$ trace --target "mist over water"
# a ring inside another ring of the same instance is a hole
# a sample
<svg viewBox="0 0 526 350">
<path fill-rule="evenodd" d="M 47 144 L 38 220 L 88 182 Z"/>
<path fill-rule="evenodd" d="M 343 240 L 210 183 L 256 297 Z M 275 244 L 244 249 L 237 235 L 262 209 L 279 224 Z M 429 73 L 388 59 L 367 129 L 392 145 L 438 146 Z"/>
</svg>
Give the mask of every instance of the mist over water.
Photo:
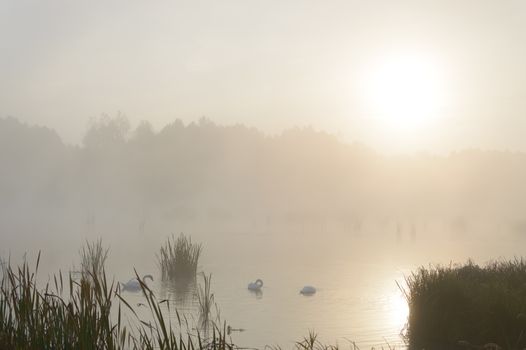
<svg viewBox="0 0 526 350">
<path fill-rule="evenodd" d="M 310 129 L 291 129 L 274 138 L 242 125 L 222 126 L 205 119 L 186 125 L 177 120 L 155 133 L 146 121 L 133 130 L 125 117 L 95 119 L 87 131 L 81 146 L 65 145 L 54 130 L 23 124 L 12 118 L 0 119 L 0 257 L 20 263 L 25 252 L 31 262 L 42 251 L 40 279 L 45 281 L 52 272 L 74 270 L 79 264 L 78 250 L 85 240 L 101 238 L 110 249 L 107 272 L 123 283 L 133 276 L 134 267 L 140 275 L 152 273 L 155 277 L 153 288 L 160 296 L 173 300 L 177 308 L 190 315 L 195 314 L 194 286 L 174 286 L 161 282 L 156 257 L 162 243 L 171 235 L 183 232 L 205 246 L 198 270 L 212 274 L 212 289 L 223 319 L 234 328 L 245 329 L 231 335 L 238 345 L 262 348 L 267 344 L 289 345 L 313 329 L 328 343 L 346 344 L 349 339 L 366 348 L 386 342 L 399 345 L 408 310 L 397 282 L 403 287 L 404 277 L 421 265 L 464 262 L 471 257 L 478 263 L 524 255 L 526 216 L 522 210 L 526 200 L 526 154 L 472 150 L 437 156 L 423 154 L 411 156 L 383 156 L 361 145 L 341 143 L 332 135 Z M 261 277 L 265 284 L 260 295 L 247 291 L 247 284 Z M 310 298 L 298 294 L 303 285 L 315 285 L 319 292 Z M 128 295 L 136 303 L 141 302 L 141 294 Z"/>
</svg>

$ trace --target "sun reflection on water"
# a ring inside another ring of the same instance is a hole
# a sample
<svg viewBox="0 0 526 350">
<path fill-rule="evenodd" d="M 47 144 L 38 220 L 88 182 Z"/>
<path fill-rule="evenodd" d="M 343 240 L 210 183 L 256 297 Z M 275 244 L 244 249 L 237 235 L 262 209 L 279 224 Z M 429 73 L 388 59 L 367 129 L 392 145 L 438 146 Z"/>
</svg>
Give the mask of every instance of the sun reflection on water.
<svg viewBox="0 0 526 350">
<path fill-rule="evenodd" d="M 388 302 L 389 304 L 389 319 L 392 324 L 401 325 L 399 326 L 404 327 L 407 321 L 409 314 L 409 308 L 407 302 L 404 295 L 401 292 L 396 294 L 391 295 Z"/>
</svg>

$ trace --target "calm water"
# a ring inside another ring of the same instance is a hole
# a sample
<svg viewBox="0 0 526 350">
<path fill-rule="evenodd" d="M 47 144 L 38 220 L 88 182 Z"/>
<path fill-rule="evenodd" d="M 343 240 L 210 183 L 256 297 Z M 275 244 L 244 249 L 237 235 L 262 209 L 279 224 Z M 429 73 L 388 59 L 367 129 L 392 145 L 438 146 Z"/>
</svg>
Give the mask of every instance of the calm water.
<svg viewBox="0 0 526 350">
<path fill-rule="evenodd" d="M 404 277 L 419 266 L 435 263 L 465 262 L 469 256 L 479 263 L 498 258 L 524 255 L 517 240 L 512 240 L 506 235 L 492 237 L 452 232 L 438 237 L 429 227 L 426 232 L 399 232 L 392 226 L 381 227 L 372 226 L 353 233 L 343 233 L 325 226 L 319 232 L 296 230 L 236 230 L 211 233 L 207 230 L 186 230 L 196 241 L 204 243 L 204 251 L 199 270 L 212 275 L 212 290 L 223 320 L 234 328 L 243 328 L 243 332 L 232 333 L 233 342 L 241 346 L 262 348 L 266 345 L 280 345 L 285 348 L 312 330 L 317 332 L 321 341 L 344 346 L 353 340 L 363 349 L 386 344 L 401 346 L 402 342 L 400 335 L 406 323 L 408 309 L 397 283 L 404 285 Z M 190 319 L 196 319 L 196 303 L 193 286 L 163 284 L 159 281 L 155 259 L 160 244 L 166 237 L 162 229 L 152 229 L 152 233 L 146 236 L 141 233 L 131 234 L 124 240 L 116 236 L 107 239 L 111 247 L 109 267 L 119 281 L 128 281 L 135 266 L 140 274 L 152 273 L 157 277 L 152 286 L 161 298 L 166 298 Z M 61 254 L 74 261 L 76 254 L 69 249 L 56 248 L 52 255 L 42 259 L 51 270 L 65 261 L 57 258 Z M 257 294 L 247 290 L 247 284 L 259 278 L 264 281 L 262 292 Z M 314 285 L 318 291 L 314 296 L 307 297 L 298 294 L 303 285 Z M 128 299 L 134 303 L 142 302 L 141 294 L 127 293 Z"/>
<path fill-rule="evenodd" d="M 263 348 L 266 344 L 286 346 L 308 334 L 309 330 L 315 330 L 322 341 L 343 344 L 354 341 L 361 346 L 371 346 L 401 343 L 400 333 L 404 326 L 408 311 L 402 294 L 395 282 L 403 283 L 403 276 L 409 269 L 394 262 L 394 257 L 384 256 L 368 251 L 379 247 L 359 238 L 347 239 L 332 236 L 329 241 L 321 242 L 298 234 L 260 233 L 224 233 L 219 236 L 206 238 L 206 246 L 200 270 L 212 274 L 212 289 L 223 320 L 234 328 L 241 328 L 245 331 L 232 333 L 233 340 L 240 346 Z M 174 286 L 156 281 L 153 286 L 162 298 L 169 298 L 183 311 L 195 318 L 196 302 L 192 292 L 182 286 Z M 261 294 L 247 290 L 247 283 L 260 277 L 264 282 Z M 305 284 L 317 287 L 317 293 L 313 296 L 303 296 L 298 293 Z M 128 292 L 128 297 L 138 303 L 142 297 Z"/>
</svg>

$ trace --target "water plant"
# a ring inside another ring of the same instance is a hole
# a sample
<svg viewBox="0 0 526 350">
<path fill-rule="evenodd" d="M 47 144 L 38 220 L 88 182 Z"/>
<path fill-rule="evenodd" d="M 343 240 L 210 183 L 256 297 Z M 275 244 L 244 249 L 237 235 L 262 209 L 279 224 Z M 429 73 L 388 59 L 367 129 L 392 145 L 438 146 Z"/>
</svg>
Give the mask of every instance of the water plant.
<svg viewBox="0 0 526 350">
<path fill-rule="evenodd" d="M 1 275 L 0 276 L 4 276 L 6 274 L 6 270 L 8 265 L 6 261 L 1 257 L 0 258 L 0 271 Z"/>
<path fill-rule="evenodd" d="M 199 284 L 197 289 L 197 293 L 199 321 L 199 325 L 206 333 L 212 323 L 212 319 L 211 315 L 214 304 L 214 295 L 211 291 L 211 280 L 212 276 L 211 274 L 207 275 L 203 273 L 202 275 L 203 279 L 203 285 Z"/>
<path fill-rule="evenodd" d="M 55 275 L 52 283 L 48 282 L 43 289 L 38 288 L 36 277 L 41 254 L 38 255 L 35 272 L 30 272 L 27 262 L 17 269 L 7 267 L 0 286 L 0 343 L 4 348 L 31 349 L 65 349 L 72 348 L 87 349 L 91 348 L 114 349 L 122 347 L 125 336 L 121 327 L 115 327 L 110 320 L 111 304 L 111 296 L 115 286 L 108 283 L 103 273 L 101 278 L 96 274 L 91 274 L 90 282 L 83 277 L 78 283 L 71 278 L 66 283 L 61 273 Z"/>
<path fill-rule="evenodd" d="M 470 261 L 462 265 L 438 266 L 419 269 L 406 278 L 407 287 L 405 291 L 410 311 L 406 336 L 411 349 L 464 349 L 469 348 L 492 349 L 498 347 L 509 349 L 524 349 L 526 344 L 526 263 L 522 258 L 509 261 L 496 261 L 481 267 Z"/>
<path fill-rule="evenodd" d="M 81 260 L 81 272 L 84 277 L 88 277 L 90 274 L 97 275 L 99 278 L 103 275 L 106 261 L 109 253 L 109 248 L 105 248 L 103 245 L 102 239 L 99 238 L 98 240 L 91 242 L 87 240 L 80 250 L 79 253 Z"/>
<path fill-rule="evenodd" d="M 161 248 L 158 257 L 158 263 L 160 267 L 162 280 L 184 279 L 190 280 L 195 279 L 199 260 L 202 250 L 202 244 L 192 243 L 191 238 L 182 234 L 178 237 L 170 236 Z"/>
<path fill-rule="evenodd" d="M 89 278 L 83 276 L 78 282 L 70 275 L 67 279 L 60 273 L 54 276 L 51 281 L 39 288 L 36 278 L 40 259 L 40 253 L 33 273 L 26 262 L 19 268 L 7 267 L 0 284 L 0 349 L 46 350 L 51 349 L 99 349 L 103 350 L 138 349 L 184 350 L 189 349 L 223 350 L 232 349 L 233 345 L 226 340 L 226 330 L 215 328 L 211 339 L 184 332 L 178 313 L 179 322 L 173 325 L 170 317 L 166 319 L 160 305 L 167 303 L 170 312 L 169 300 L 157 300 L 154 294 L 137 275 L 145 299 L 152 316 L 148 321 L 140 319 L 133 307 L 121 296 L 118 284 L 108 282 L 104 270 L 100 276 L 92 271 L 87 271 Z"/>
<path fill-rule="evenodd" d="M 317 339 L 318 334 L 311 330 L 307 336 L 303 337 L 303 339 L 295 342 L 295 349 L 298 350 L 335 350 L 339 347 L 332 345 L 328 345 L 324 344 Z"/>
</svg>

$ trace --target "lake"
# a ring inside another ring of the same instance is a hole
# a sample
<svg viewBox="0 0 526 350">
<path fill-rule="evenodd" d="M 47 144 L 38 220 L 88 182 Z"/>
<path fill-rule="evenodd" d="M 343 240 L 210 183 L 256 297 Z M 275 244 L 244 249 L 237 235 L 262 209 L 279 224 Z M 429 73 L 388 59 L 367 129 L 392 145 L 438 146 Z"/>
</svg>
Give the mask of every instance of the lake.
<svg viewBox="0 0 526 350">
<path fill-rule="evenodd" d="M 239 346 L 263 349 L 265 345 L 279 345 L 286 348 L 313 330 L 322 342 L 346 347 L 352 340 L 362 349 L 389 345 L 401 348 L 403 344 L 401 336 L 408 316 L 408 307 L 399 285 L 404 288 L 405 277 L 420 266 L 464 262 L 470 257 L 480 264 L 496 258 L 510 258 L 523 255 L 520 242 L 525 242 L 508 231 L 490 236 L 492 230 L 458 231 L 442 224 L 425 225 L 406 225 L 405 229 L 393 222 L 380 224 L 372 223 L 346 232 L 332 224 L 310 227 L 272 227 L 256 225 L 252 228 L 232 229 L 191 226 L 182 227 L 181 231 L 191 235 L 195 242 L 202 242 L 204 249 L 198 271 L 212 275 L 212 290 L 222 319 L 233 328 L 244 330 L 232 333 L 232 340 Z M 196 300 L 193 286 L 167 284 L 160 281 L 155 255 L 163 241 L 168 235 L 168 226 L 164 223 L 141 228 L 141 232 L 130 229 L 126 238 L 116 231 L 125 232 L 124 227 L 104 236 L 111 249 L 108 268 L 119 281 L 126 281 L 133 275 L 133 266 L 142 274 L 152 273 L 155 278 L 152 287 L 160 298 L 166 298 L 190 319 L 196 319 Z M 83 237 L 95 234 L 85 232 L 81 235 L 63 238 L 68 244 L 51 246 L 50 240 L 36 239 L 31 242 L 35 247 L 39 244 L 48 247 L 49 253 L 43 248 L 41 280 L 45 280 L 45 276 L 58 268 L 65 270 L 77 260 L 76 251 L 65 247 L 80 246 Z M 265 282 L 260 294 L 247 290 L 247 284 L 259 278 Z M 312 296 L 303 296 L 298 293 L 305 284 L 317 287 L 317 293 Z M 126 292 L 126 296 L 134 305 L 142 301 L 142 295 Z M 176 323 L 176 316 L 173 312 L 171 316 Z M 51 240 L 59 238 L 50 234 Z"/>
</svg>

